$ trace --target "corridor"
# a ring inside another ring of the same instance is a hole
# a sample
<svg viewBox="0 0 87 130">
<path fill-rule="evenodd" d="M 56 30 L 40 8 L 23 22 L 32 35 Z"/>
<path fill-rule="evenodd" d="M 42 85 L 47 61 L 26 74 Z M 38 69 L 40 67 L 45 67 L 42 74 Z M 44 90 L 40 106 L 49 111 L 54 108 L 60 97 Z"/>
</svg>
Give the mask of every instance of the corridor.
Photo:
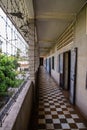
<svg viewBox="0 0 87 130">
<path fill-rule="evenodd" d="M 87 129 L 84 124 L 81 118 L 80 118 L 64 96 L 61 90 L 56 84 L 54 81 L 49 75 L 43 67 L 41 67 L 39 73 L 39 101 L 37 103 L 35 112 L 33 114 L 31 124 L 32 130 L 63 130 L 87 130 Z M 35 107 L 34 108 L 35 110 Z"/>
</svg>

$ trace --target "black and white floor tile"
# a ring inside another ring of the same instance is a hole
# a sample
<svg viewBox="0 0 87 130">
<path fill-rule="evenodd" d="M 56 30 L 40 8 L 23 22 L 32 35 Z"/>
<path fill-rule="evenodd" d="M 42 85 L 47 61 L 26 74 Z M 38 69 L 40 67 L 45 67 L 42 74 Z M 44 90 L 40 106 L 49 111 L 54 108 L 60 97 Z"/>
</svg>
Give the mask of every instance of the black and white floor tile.
<svg viewBox="0 0 87 130">
<path fill-rule="evenodd" d="M 31 130 L 87 130 L 87 128 L 84 124 L 82 120 L 75 111 L 67 100 L 64 96 L 61 90 L 56 84 L 50 76 L 46 73 L 45 69 L 42 67 L 40 71 L 39 78 L 39 99 L 37 111 L 37 117 L 36 115 L 37 120 L 37 122 L 35 118 L 33 121 L 36 121 L 37 125 L 32 127 L 34 128 Z M 33 125 L 35 122 L 32 122 Z"/>
</svg>

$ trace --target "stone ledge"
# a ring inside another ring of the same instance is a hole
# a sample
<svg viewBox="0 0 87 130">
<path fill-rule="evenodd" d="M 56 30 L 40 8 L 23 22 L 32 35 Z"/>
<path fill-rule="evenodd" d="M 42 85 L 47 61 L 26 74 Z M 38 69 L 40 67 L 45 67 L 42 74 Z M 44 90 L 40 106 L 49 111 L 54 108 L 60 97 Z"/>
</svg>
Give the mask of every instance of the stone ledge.
<svg viewBox="0 0 87 130">
<path fill-rule="evenodd" d="M 32 86 L 32 85 L 30 81 L 28 81 L 25 85 L 25 86 L 19 95 L 16 101 L 11 108 L 11 109 L 9 113 L 4 121 L 2 125 L 2 127 L 0 127 L 0 130 L 13 130 L 14 128 L 12 127 L 15 127 L 15 122 L 16 124 L 16 129 L 17 127 L 17 120 L 16 122 L 17 118 L 19 118 L 21 115 L 21 113 L 25 113 L 25 111 L 21 111 L 25 109 L 22 107 L 29 107 L 25 105 L 27 104 L 24 105 L 26 106 L 22 105 L 26 102 L 24 101 L 29 99 L 26 99 L 29 92 L 30 90 L 31 92 L 30 96 L 32 93 L 32 88 L 31 90 Z M 29 104 L 31 108 L 32 103 L 32 100 L 31 99 L 31 104 Z M 25 117 L 20 117 L 23 118 Z M 21 121 L 20 123 L 22 123 Z M 18 125 L 20 125 L 19 123 Z"/>
</svg>

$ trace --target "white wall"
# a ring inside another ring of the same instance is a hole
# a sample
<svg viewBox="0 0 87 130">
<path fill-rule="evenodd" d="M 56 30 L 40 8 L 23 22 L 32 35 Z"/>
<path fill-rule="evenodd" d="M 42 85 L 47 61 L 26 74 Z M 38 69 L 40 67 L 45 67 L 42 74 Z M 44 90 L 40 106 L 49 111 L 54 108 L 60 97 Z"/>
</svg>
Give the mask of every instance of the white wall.
<svg viewBox="0 0 87 130">
<path fill-rule="evenodd" d="M 78 48 L 77 63 L 77 73 L 76 88 L 76 104 L 79 108 L 86 118 L 87 118 L 87 96 L 86 81 L 87 64 L 87 36 L 86 29 L 87 23 L 86 18 L 87 20 L 86 15 L 86 7 L 84 7 L 80 12 L 77 17 L 76 19 L 75 26 L 75 30 L 74 35 L 75 37 L 73 42 L 64 47 L 57 51 L 56 46 L 55 47 L 55 52 L 48 57 L 56 56 L 55 57 L 55 69 L 51 71 L 53 72 L 51 73 L 53 78 L 55 79 L 58 84 L 59 84 L 59 80 L 58 67 L 58 58 L 57 60 L 58 54 L 59 54 L 67 51 L 72 49 L 76 47 Z"/>
<path fill-rule="evenodd" d="M 77 79 L 76 94 L 76 103 L 77 105 L 87 118 L 87 93 L 86 84 L 86 80 L 87 64 L 87 42 L 86 27 L 86 9 L 84 9 L 84 11 L 83 9 L 79 15 L 78 15 L 76 23 L 75 37 L 75 41 L 74 46 L 78 47 L 78 52 L 77 67 Z"/>
</svg>

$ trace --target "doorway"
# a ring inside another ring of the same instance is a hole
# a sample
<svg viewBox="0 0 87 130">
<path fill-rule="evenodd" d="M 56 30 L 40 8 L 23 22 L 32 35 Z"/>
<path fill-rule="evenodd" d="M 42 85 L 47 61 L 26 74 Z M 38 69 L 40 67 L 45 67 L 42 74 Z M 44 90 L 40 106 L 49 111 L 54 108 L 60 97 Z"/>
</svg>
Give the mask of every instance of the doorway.
<svg viewBox="0 0 87 130">
<path fill-rule="evenodd" d="M 63 75 L 64 79 L 64 84 L 63 82 L 64 88 L 65 90 L 69 90 L 70 88 L 70 51 L 68 51 L 64 53 L 64 66 L 63 73 L 64 77 Z"/>
<path fill-rule="evenodd" d="M 59 80 L 60 84 L 59 82 L 60 86 L 61 87 L 63 88 L 64 81 L 62 80 L 64 79 L 63 76 L 63 68 L 64 70 L 63 65 L 63 54 L 62 52 L 59 56 L 59 68 L 60 78 L 60 82 Z"/>
<path fill-rule="evenodd" d="M 70 51 L 68 51 L 64 53 L 63 56 L 63 92 L 66 98 L 69 100 L 69 99 L 70 95 L 69 97 L 70 93 L 69 90 L 70 92 Z"/>
<path fill-rule="evenodd" d="M 41 57 L 40 60 L 40 66 L 43 66 L 43 57 Z"/>
<path fill-rule="evenodd" d="M 51 76 L 51 58 L 49 58 L 49 73 Z"/>
<path fill-rule="evenodd" d="M 77 48 L 72 49 L 74 50 L 68 51 L 59 55 L 59 66 L 60 80 L 60 87 L 62 87 L 64 91 L 63 91 L 67 99 L 68 98 L 72 104 L 75 104 L 75 100 L 76 86 L 76 77 L 77 63 Z"/>
</svg>

